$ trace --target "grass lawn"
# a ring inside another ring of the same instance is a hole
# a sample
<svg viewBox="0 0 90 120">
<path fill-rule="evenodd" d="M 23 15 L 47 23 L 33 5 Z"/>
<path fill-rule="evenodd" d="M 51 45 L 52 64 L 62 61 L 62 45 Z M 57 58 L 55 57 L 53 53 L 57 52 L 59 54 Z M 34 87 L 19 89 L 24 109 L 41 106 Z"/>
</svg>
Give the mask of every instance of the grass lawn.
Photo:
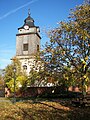
<svg viewBox="0 0 90 120">
<path fill-rule="evenodd" d="M 14 105 L 11 101 L 7 100 L 9 101 L 6 100 L 4 101 L 0 99 L 0 120 L 90 120 L 90 107 L 81 108 L 73 107 L 69 105 L 67 100 L 62 100 L 58 99 L 58 100 L 55 99 L 51 101 L 49 100 L 35 100 L 37 101 L 29 100 L 22 101 L 16 102 Z"/>
</svg>

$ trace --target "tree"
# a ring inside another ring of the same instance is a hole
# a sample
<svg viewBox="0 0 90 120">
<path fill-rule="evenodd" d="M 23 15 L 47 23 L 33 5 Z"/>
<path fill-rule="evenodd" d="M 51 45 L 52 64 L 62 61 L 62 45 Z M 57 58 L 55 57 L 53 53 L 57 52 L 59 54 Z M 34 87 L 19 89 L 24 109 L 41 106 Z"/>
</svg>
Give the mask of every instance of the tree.
<svg viewBox="0 0 90 120">
<path fill-rule="evenodd" d="M 46 84 L 47 82 L 46 77 L 46 73 L 48 73 L 44 71 L 45 69 L 44 64 L 41 58 L 39 53 L 37 53 L 37 55 L 35 57 L 34 63 L 31 70 L 29 75 L 28 78 L 28 85 L 31 86 L 42 86 Z"/>
<path fill-rule="evenodd" d="M 15 91 L 18 91 L 19 89 L 19 85 L 21 87 L 22 86 L 24 88 L 26 84 L 27 78 L 28 78 L 24 71 L 21 69 L 21 65 L 20 61 L 16 58 L 14 58 L 13 60 L 12 58 L 12 63 L 8 65 L 5 69 L 4 79 L 5 83 L 10 89 L 13 93 L 14 91 L 14 79 L 15 81 Z M 14 70 L 15 68 L 15 72 Z"/>
<path fill-rule="evenodd" d="M 78 6 L 74 9 L 71 10 L 71 13 L 69 17 L 69 21 L 67 22 L 61 22 L 59 23 L 59 27 L 52 30 L 48 32 L 48 35 L 50 39 L 50 43 L 48 44 L 46 44 L 45 49 L 43 52 L 44 60 L 47 64 L 48 71 L 52 74 L 53 72 L 53 77 L 59 81 L 59 83 L 65 83 L 66 81 L 66 85 L 70 83 L 73 84 L 73 83 L 78 85 L 81 86 L 83 94 L 84 94 L 85 90 L 84 89 L 88 80 L 89 80 L 88 74 L 90 74 L 89 71 L 90 67 L 90 5 L 88 4 L 83 4 L 85 5 Z"/>
</svg>

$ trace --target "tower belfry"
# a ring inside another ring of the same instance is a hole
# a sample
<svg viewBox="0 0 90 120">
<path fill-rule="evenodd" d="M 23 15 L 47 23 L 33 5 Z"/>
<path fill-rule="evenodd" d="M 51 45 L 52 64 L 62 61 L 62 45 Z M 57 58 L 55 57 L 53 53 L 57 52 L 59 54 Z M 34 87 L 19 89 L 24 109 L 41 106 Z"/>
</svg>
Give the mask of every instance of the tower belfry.
<svg viewBox="0 0 90 120">
<path fill-rule="evenodd" d="M 30 8 L 28 11 L 28 16 L 24 21 L 24 22 L 23 26 L 19 27 L 18 29 L 18 33 L 16 35 L 16 56 L 20 61 L 23 69 L 25 69 L 28 74 L 30 71 L 30 69 L 31 63 L 32 65 L 35 57 L 34 56 L 36 55 L 40 48 L 40 39 L 41 39 L 40 35 L 40 31 L 39 27 L 34 25 L 34 20 L 31 16 L 30 12 Z"/>
</svg>

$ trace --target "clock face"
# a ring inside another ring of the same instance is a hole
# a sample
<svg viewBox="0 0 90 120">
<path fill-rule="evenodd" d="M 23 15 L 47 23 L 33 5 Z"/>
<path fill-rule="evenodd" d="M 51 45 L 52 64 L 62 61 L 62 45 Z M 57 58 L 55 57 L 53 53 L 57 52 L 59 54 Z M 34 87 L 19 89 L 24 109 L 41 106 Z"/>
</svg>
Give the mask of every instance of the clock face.
<svg viewBox="0 0 90 120">
<path fill-rule="evenodd" d="M 30 26 L 26 25 L 25 24 L 24 29 L 28 30 L 30 28 L 28 27 Z"/>
</svg>

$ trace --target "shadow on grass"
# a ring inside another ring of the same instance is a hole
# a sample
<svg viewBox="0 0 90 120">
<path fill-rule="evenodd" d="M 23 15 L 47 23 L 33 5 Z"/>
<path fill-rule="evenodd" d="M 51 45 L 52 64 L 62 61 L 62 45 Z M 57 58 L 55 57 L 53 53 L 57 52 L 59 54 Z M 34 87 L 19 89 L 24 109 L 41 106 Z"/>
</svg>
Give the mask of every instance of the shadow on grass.
<svg viewBox="0 0 90 120">
<path fill-rule="evenodd" d="M 23 120 L 25 119 L 28 120 L 26 119 L 30 120 L 34 120 L 33 116 L 31 115 L 26 111 L 28 111 L 28 107 L 27 110 L 24 109 L 16 105 L 17 109 L 18 107 L 21 112 L 23 116 Z"/>
<path fill-rule="evenodd" d="M 26 113 L 26 109 L 23 109 L 21 107 L 18 108 L 22 111 L 23 111 L 24 116 L 23 116 L 23 120 L 24 118 L 27 118 L 31 120 L 69 120 L 64 115 L 65 115 L 65 112 L 63 110 L 47 110 L 47 109 L 45 110 L 45 109 L 43 109 L 41 110 L 39 109 L 37 110 L 37 109 L 33 109 L 32 111 L 31 109 L 27 109 L 27 112 L 29 112 L 30 115 L 29 115 Z M 30 115 L 32 115 L 30 116 Z M 30 111 L 31 111 L 31 112 Z M 32 117 L 31 116 L 32 116 Z"/>
<path fill-rule="evenodd" d="M 74 107 L 71 105 L 70 104 L 70 99 L 48 99 L 35 98 L 31 99 L 19 99 L 15 101 L 17 102 L 13 105 L 17 106 L 15 107 L 18 108 L 20 113 L 21 113 L 22 117 L 22 119 L 29 120 L 90 120 L 90 107 L 78 108 L 80 107 Z M 67 108 L 70 110 L 65 109 Z"/>
<path fill-rule="evenodd" d="M 53 117 L 56 118 L 55 120 L 59 120 L 57 119 L 63 120 L 63 119 L 66 120 L 90 120 L 90 107 L 74 107 L 70 104 L 70 100 L 66 100 L 64 99 L 60 101 L 56 100 L 58 101 L 54 100 L 49 101 L 51 102 L 52 101 L 61 105 L 65 107 L 68 107 L 70 110 L 69 111 L 64 109 L 58 108 L 58 105 L 57 107 L 55 106 L 54 108 L 53 104 L 51 105 L 44 102 L 46 101 L 42 102 L 43 101 L 39 102 L 41 101 L 37 101 L 33 104 L 39 104 L 49 107 L 47 108 L 51 108 L 51 111 L 47 111 L 49 112 L 47 118 L 49 115 L 51 119 L 52 118 L 51 120 L 53 120 L 51 113 L 52 115 L 53 113 Z M 43 111 L 40 112 L 43 113 Z"/>
<path fill-rule="evenodd" d="M 23 108 L 22 105 L 21 106 L 16 104 L 14 105 L 19 108 L 19 109 L 22 113 L 23 114 L 23 118 L 26 118 L 26 120 L 30 120 L 28 119 L 33 120 L 69 120 L 67 117 L 67 113 L 69 112 L 60 108 L 54 107 L 52 103 L 52 106 L 48 101 L 48 105 L 44 100 L 44 103 L 39 101 L 34 100 L 32 103 L 28 101 L 24 101 L 22 104 L 27 104 L 27 108 Z"/>
</svg>

